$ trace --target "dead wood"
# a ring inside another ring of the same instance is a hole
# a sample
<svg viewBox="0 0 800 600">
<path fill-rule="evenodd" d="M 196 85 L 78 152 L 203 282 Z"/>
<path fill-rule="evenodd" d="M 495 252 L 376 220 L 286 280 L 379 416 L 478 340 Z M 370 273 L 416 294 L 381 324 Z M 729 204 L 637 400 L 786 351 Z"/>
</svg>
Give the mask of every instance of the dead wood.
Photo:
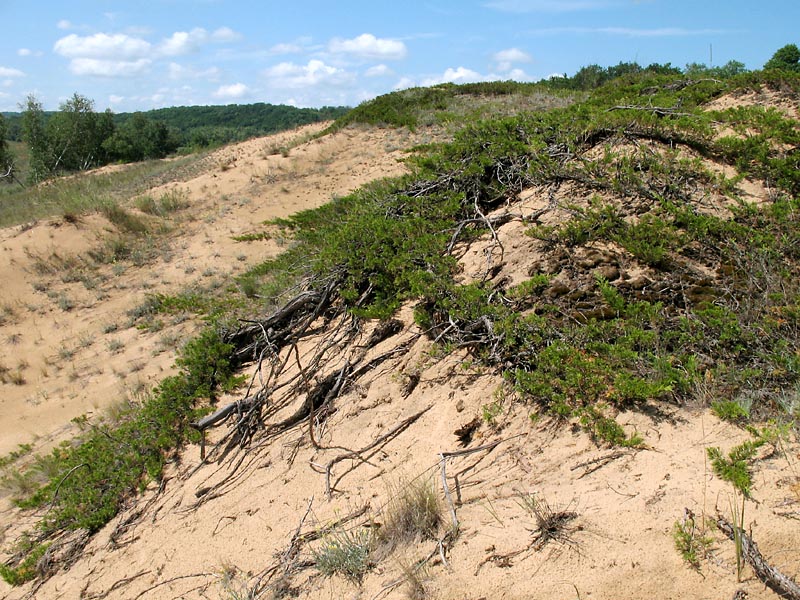
<svg viewBox="0 0 800 600">
<path fill-rule="evenodd" d="M 359 463 L 365 462 L 370 458 L 365 456 L 368 452 L 373 451 L 381 447 L 387 443 L 394 437 L 406 429 L 428 411 L 433 407 L 428 405 L 428 407 L 414 414 L 401 422 L 386 433 L 380 436 L 372 443 L 358 450 L 349 451 L 334 458 L 325 466 L 326 486 L 326 494 L 329 500 L 332 498 L 332 493 L 335 488 L 335 484 L 342 480 L 345 474 L 352 471 L 353 467 L 339 477 L 333 485 L 331 483 L 331 474 L 333 466 L 339 462 L 349 459 L 358 459 Z"/>
<path fill-rule="evenodd" d="M 571 472 L 584 467 L 584 471 L 577 477 L 580 479 L 598 470 L 607 464 L 623 456 L 627 456 L 632 454 L 632 451 L 626 450 L 616 450 L 602 456 L 586 461 L 582 462 L 570 467 Z"/>
<path fill-rule="evenodd" d="M 716 522 L 718 527 L 729 539 L 734 540 L 737 534 L 741 542 L 743 556 L 753 569 L 757 577 L 768 587 L 781 597 L 793 600 L 800 600 L 800 586 L 791 578 L 769 564 L 760 552 L 756 544 L 748 534 L 741 528 L 736 528 L 722 515 L 718 513 Z"/>
<path fill-rule="evenodd" d="M 89 600 L 102 600 L 118 589 L 141 577 L 151 573 L 151 570 L 144 570 L 132 576 L 119 580 L 113 584 L 110 588 L 103 592 L 86 596 L 82 596 Z"/>
</svg>

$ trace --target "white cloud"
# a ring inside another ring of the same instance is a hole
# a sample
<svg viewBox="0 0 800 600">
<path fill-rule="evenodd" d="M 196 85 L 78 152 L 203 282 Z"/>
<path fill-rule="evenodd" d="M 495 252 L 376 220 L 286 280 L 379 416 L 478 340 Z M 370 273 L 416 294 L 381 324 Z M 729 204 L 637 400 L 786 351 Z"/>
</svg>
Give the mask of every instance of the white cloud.
<svg viewBox="0 0 800 600">
<path fill-rule="evenodd" d="M 514 63 L 529 63 L 533 60 L 531 55 L 517 48 L 510 48 L 498 52 L 493 55 L 493 59 L 497 65 L 497 69 L 501 72 L 506 72 L 512 70 Z"/>
<path fill-rule="evenodd" d="M 125 99 L 125 98 L 126 97 L 117 95 L 111 94 L 108 98 L 110 104 L 114 105 L 122 103 Z"/>
<path fill-rule="evenodd" d="M 493 55 L 494 60 L 497 62 L 522 63 L 528 63 L 533 61 L 531 55 L 517 48 L 510 48 L 498 52 Z"/>
<path fill-rule="evenodd" d="M 227 27 L 221 27 L 211 33 L 202 28 L 195 28 L 190 31 L 178 31 L 173 33 L 170 37 L 163 40 L 158 49 L 161 55 L 168 56 L 176 56 L 185 55 L 196 51 L 203 45 L 211 42 L 218 43 L 234 41 L 240 39 L 242 35 Z"/>
<path fill-rule="evenodd" d="M 422 83 L 423 86 L 430 86 L 442 83 L 459 83 L 478 82 L 486 79 L 478 73 L 465 67 L 459 66 L 457 69 L 449 68 L 440 76 L 425 79 Z"/>
<path fill-rule="evenodd" d="M 529 81 L 533 79 L 531 77 L 521 69 L 515 68 L 510 71 L 505 75 L 510 79 L 516 81 Z"/>
<path fill-rule="evenodd" d="M 149 69 L 152 61 L 145 59 L 139 59 L 134 61 L 114 60 L 107 60 L 91 58 L 75 58 L 70 63 L 69 70 L 76 75 L 86 75 L 104 77 L 131 77 L 143 74 Z"/>
<path fill-rule="evenodd" d="M 416 82 L 412 79 L 408 77 L 402 77 L 393 87 L 394 91 L 401 90 L 416 87 Z"/>
<path fill-rule="evenodd" d="M 365 71 L 364 75 L 367 77 L 378 77 L 382 76 L 393 75 L 394 73 L 387 65 L 383 64 L 379 64 L 371 67 Z"/>
<path fill-rule="evenodd" d="M 220 43 L 236 41 L 240 40 L 243 36 L 239 33 L 235 31 L 228 27 L 220 27 L 214 31 L 211 35 L 211 39 L 215 42 L 222 42 Z"/>
<path fill-rule="evenodd" d="M 21 57 L 30 57 L 32 56 L 39 57 L 43 55 L 43 52 L 39 51 L 35 51 L 28 48 L 21 48 L 17 50 L 17 55 Z"/>
<path fill-rule="evenodd" d="M 318 59 L 312 59 L 305 65 L 299 65 L 289 62 L 282 62 L 262 72 L 270 81 L 272 86 L 280 88 L 305 88 L 323 84 L 332 86 L 347 85 L 354 81 L 354 75 L 342 69 L 329 65 Z"/>
<path fill-rule="evenodd" d="M 24 77 L 25 75 L 23 72 L 17 69 L 13 68 L 4 67 L 0 66 L 0 77 L 10 77 L 8 78 L 17 77 Z"/>
<path fill-rule="evenodd" d="M 175 32 L 168 38 L 163 41 L 159 46 L 159 51 L 162 55 L 169 56 L 176 56 L 188 54 L 195 51 L 204 43 L 208 41 L 209 35 L 205 29 L 201 28 L 196 28 L 188 32 L 182 31 Z"/>
<path fill-rule="evenodd" d="M 100 59 L 105 61 L 138 59 L 146 57 L 151 52 L 151 44 L 145 40 L 123 34 L 110 35 L 103 33 L 99 33 L 89 36 L 80 36 L 72 34 L 58 40 L 54 46 L 54 51 L 63 56 L 74 59 L 85 59 L 89 58 Z"/>
<path fill-rule="evenodd" d="M 484 7 L 504 12 L 519 13 L 544 12 L 558 13 L 565 12 L 572 12 L 601 9 L 620 3 L 607 0 L 494 0 L 485 4 Z"/>
<path fill-rule="evenodd" d="M 177 63 L 173 62 L 169 64 L 168 70 L 170 78 L 175 80 L 186 79 L 205 79 L 209 81 L 216 81 L 219 79 L 221 72 L 218 67 L 211 67 L 207 69 L 200 70 L 190 67 L 186 67 Z"/>
<path fill-rule="evenodd" d="M 303 47 L 298 44 L 292 43 L 280 43 L 276 44 L 270 48 L 269 52 L 276 55 L 287 54 L 299 53 L 303 51 Z"/>
<path fill-rule="evenodd" d="M 67 30 L 73 28 L 73 24 L 68 20 L 64 19 L 57 21 L 57 28 L 63 30 Z"/>
<path fill-rule="evenodd" d="M 248 86 L 242 83 L 237 83 L 233 84 L 220 86 L 214 93 L 213 96 L 217 98 L 226 99 L 236 99 L 241 98 L 249 94 L 250 90 Z"/>
<path fill-rule="evenodd" d="M 407 54 L 407 49 L 405 45 L 402 41 L 397 40 L 377 38 L 373 34 L 366 33 L 349 40 L 345 39 L 335 38 L 329 42 L 329 52 L 348 54 L 362 58 L 378 58 L 388 60 L 398 60 L 404 58 Z"/>
</svg>

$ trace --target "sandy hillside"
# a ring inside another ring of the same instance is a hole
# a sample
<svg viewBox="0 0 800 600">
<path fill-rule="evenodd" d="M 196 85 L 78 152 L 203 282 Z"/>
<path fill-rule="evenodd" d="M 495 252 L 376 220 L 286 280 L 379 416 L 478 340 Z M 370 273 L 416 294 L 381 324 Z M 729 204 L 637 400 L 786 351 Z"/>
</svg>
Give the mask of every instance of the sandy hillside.
<svg viewBox="0 0 800 600">
<path fill-rule="evenodd" d="M 705 448 L 718 445 L 724 452 L 748 438 L 748 433 L 716 418 L 705 407 L 652 405 L 645 411 L 619 414 L 616 421 L 645 440 L 640 449 L 598 447 L 579 427 L 570 428 L 513 401 L 498 374 L 478 367 L 461 351 L 439 358 L 413 320 L 411 307 L 401 309 L 398 326 L 373 344 L 376 323 L 368 323 L 346 344 L 343 323 L 333 323 L 297 348 L 299 363 L 323 356 L 316 383 L 352 362 L 368 366 L 337 396 L 333 409 L 308 421 L 255 438 L 248 453 L 236 448 L 201 461 L 199 447 L 191 447 L 169 469 L 163 485 L 151 487 L 89 542 L 69 566 L 41 584 L 12 588 L 0 582 L 0 598 L 363 598 L 440 598 L 445 600 L 587 598 L 732 598 L 738 589 L 754 600 L 776 598 L 747 568 L 737 583 L 734 544 L 709 525 L 718 513 L 731 516 L 732 488 L 712 474 Z M 25 381 L 2 384 L 4 418 L 0 426 L 0 454 L 31 441 L 43 447 L 67 434 L 69 420 L 87 412 L 101 411 L 137 388 L 155 383 L 170 369 L 174 345 L 195 329 L 191 318 L 150 333 L 125 327 L 126 314 L 149 293 L 182 289 L 195 283 L 231 276 L 281 249 L 275 242 L 235 243 L 230 237 L 256 231 L 264 220 L 314 206 L 376 178 L 402 172 L 400 149 L 422 140 L 401 132 L 357 128 L 296 146 L 285 157 L 272 150 L 314 129 L 228 146 L 214 155 L 215 168 L 193 179 L 152 191 L 156 195 L 178 187 L 191 205 L 178 214 L 168 251 L 146 266 L 100 267 L 93 290 L 36 267 L 83 255 L 110 234 L 110 223 L 95 215 L 75 223 L 49 222 L 2 232 L 0 276 L 12 283 L 2 297 L 7 315 L 0 328 L 6 367 Z M 800 575 L 800 444 L 790 442 L 762 449 L 745 518 L 762 554 L 789 576 Z M 323 577 L 312 563 L 329 544 L 371 535 L 379 541 L 381 559 L 359 585 L 340 576 Z M 440 517 L 426 540 L 385 539 L 404 490 L 425 490 L 438 499 Z M 496 229 L 504 250 L 501 276 L 516 280 L 544 259 L 517 220 Z M 693 524 L 707 539 L 700 571 L 689 567 L 674 547 L 675 523 Z M 465 279 L 482 270 L 494 247 L 486 238 L 463 250 Z M 5 505 L 0 517 L 0 542 L 13 540 L 32 520 Z M 528 190 L 513 202 L 509 210 L 530 214 L 548 202 L 542 191 Z M 291 415 L 300 401 L 269 417 L 277 423 Z M 208 449 L 227 433 L 223 428 L 209 432 Z M 58 304 L 62 293 L 76 302 L 68 311 Z M 767 193 L 747 183 L 748 194 Z"/>
</svg>

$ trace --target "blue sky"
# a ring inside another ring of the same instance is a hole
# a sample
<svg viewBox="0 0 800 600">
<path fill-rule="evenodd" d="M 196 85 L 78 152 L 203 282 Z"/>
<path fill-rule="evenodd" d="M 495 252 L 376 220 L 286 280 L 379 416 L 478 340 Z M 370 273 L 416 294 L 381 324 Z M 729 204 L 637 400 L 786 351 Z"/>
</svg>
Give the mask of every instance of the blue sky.
<svg viewBox="0 0 800 600">
<path fill-rule="evenodd" d="M 69 0 L 0 0 L 0 110 L 15 110 L 30 92 L 52 111 L 75 91 L 94 100 L 98 110 L 131 111 L 178 105 L 266 102 L 301 106 L 352 105 L 395 89 L 448 81 L 461 82 L 500 79 L 538 80 L 556 73 L 572 74 L 584 64 L 612 65 L 621 61 L 666 62 L 682 67 L 691 62 L 722 64 L 734 58 L 752 69 L 760 68 L 781 45 L 800 42 L 800 0 L 692 0 L 423 0 L 416 2 L 397 0 L 292 0 L 247 2 L 236 0 Z"/>
</svg>

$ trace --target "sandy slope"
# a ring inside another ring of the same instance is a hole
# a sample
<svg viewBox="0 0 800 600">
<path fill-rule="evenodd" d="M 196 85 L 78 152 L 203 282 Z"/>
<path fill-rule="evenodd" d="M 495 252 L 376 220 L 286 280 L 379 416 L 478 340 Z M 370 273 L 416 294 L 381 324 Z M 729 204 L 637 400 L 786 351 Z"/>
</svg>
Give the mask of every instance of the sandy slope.
<svg viewBox="0 0 800 600">
<path fill-rule="evenodd" d="M 170 468 L 163 488 L 151 490 L 90 541 L 84 553 L 68 571 L 58 572 L 40 588 L 0 586 L 3 598 L 242 598 L 270 567 L 287 570 L 287 588 L 301 598 L 415 598 L 403 574 L 417 558 L 432 557 L 418 575 L 427 597 L 447 599 L 544 598 L 729 598 L 741 587 L 753 598 L 775 598 L 748 570 L 737 584 L 733 544 L 709 528 L 712 541 L 699 573 L 686 566 L 673 546 L 672 527 L 690 509 L 705 530 L 704 517 L 730 513 L 731 487 L 712 475 L 705 448 L 718 445 L 725 451 L 747 436 L 699 407 L 653 407 L 653 412 L 618 414 L 618 422 L 645 437 L 646 449 L 622 451 L 595 446 L 584 433 L 544 418 L 530 418 L 532 409 L 495 394 L 502 384 L 499 376 L 476 367 L 460 353 L 434 360 L 429 342 L 419 337 L 408 307 L 401 312 L 404 330 L 369 351 L 376 355 L 408 340 L 411 349 L 364 375 L 340 397 L 314 448 L 304 427 L 291 430 L 250 454 L 231 482 L 213 493 L 203 492 L 228 477 L 239 454 L 222 463 L 200 465 L 199 448 L 191 448 Z M 28 230 L 3 231 L 1 275 L 10 283 L 8 301 L 16 307 L 12 319 L 1 327 L 4 353 L 27 357 L 25 385 L 3 384 L 3 410 L 15 418 L 0 421 L 0 453 L 36 436 L 60 436 L 65 421 L 88 410 L 102 410 L 131 376 L 153 382 L 169 368 L 171 352 L 152 355 L 160 336 L 125 329 L 113 334 L 124 341 L 124 352 L 110 353 L 101 327 L 117 321 L 149 291 L 177 290 L 210 271 L 221 278 L 280 250 L 274 243 L 235 244 L 230 236 L 255 230 L 261 221 L 316 205 L 374 178 L 402 172 L 397 149 L 413 142 L 400 132 L 349 130 L 301 145 L 286 157 L 268 152 L 283 139 L 254 140 L 217 152 L 218 168 L 180 185 L 191 200 L 193 220 L 182 220 L 167 261 L 127 270 L 104 284 L 104 300 L 80 296 L 81 306 L 66 312 L 32 287 L 34 262 L 25 246 L 45 255 L 56 249 L 79 255 L 99 241 L 109 225 L 92 216 L 77 225 L 41 223 Z M 405 545 L 377 565 L 360 588 L 340 578 L 323 578 L 307 563 L 318 540 L 302 545 L 297 555 L 286 554 L 291 541 L 366 507 L 348 526 L 380 525 L 397 490 L 418 477 L 441 489 L 439 453 L 461 449 L 454 431 L 478 417 L 479 426 L 468 448 L 498 445 L 447 461 L 447 472 L 460 530 L 442 562 L 435 540 Z M 789 575 L 800 573 L 800 447 L 795 442 L 758 461 L 752 502 L 747 503 L 746 520 L 764 555 Z M 497 231 L 507 251 L 505 275 L 520 278 L 532 260 L 530 240 L 513 221 Z M 537 522 L 523 500 L 532 496 L 557 512 L 572 513 L 563 530 L 541 547 L 531 546 Z M 370 445 L 403 420 L 427 408 L 419 419 L 362 460 L 339 460 L 332 469 L 333 495 L 327 499 L 324 466 L 344 453 Z M 98 341 L 77 350 L 70 361 L 80 376 L 71 382 L 68 369 L 42 368 L 58 349 L 85 334 Z M 7 542 L 26 525 L 25 518 L 6 507 L 0 518 Z M 465 273 L 479 269 L 484 247 L 477 243 L 465 256 Z M 52 276 L 46 284 L 78 295 L 78 291 Z M 500 409 L 489 424 L 482 416 L 495 401 Z M 536 198 L 524 193 L 519 210 L 529 210 Z M 419 383 L 408 396 L 403 392 L 409 378 L 419 376 Z M 16 332 L 22 337 L 12 346 L 5 341 Z M 190 322 L 172 326 L 189 330 Z M 143 364 L 131 373 L 133 360 Z"/>
</svg>

